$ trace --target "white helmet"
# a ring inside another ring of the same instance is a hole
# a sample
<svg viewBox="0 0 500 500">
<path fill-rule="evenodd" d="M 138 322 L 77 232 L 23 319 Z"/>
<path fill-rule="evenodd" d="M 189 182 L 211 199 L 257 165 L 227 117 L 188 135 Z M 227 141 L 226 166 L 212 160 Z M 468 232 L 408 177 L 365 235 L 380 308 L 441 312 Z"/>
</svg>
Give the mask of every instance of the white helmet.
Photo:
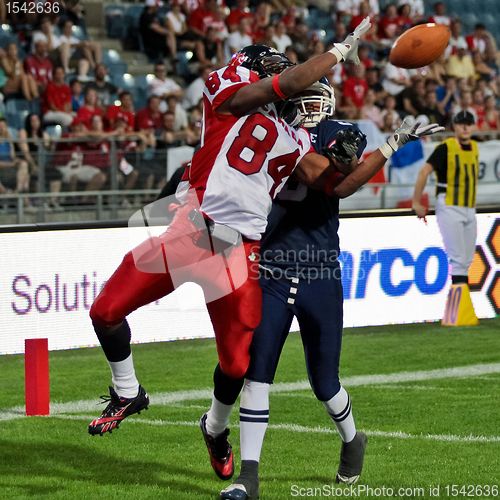
<svg viewBox="0 0 500 500">
<path fill-rule="evenodd" d="M 335 109 L 336 102 L 333 88 L 324 76 L 322 79 L 312 85 L 301 93 L 291 97 L 290 99 L 297 107 L 301 120 L 300 125 L 308 128 L 313 127 L 322 121 L 333 117 Z"/>
</svg>

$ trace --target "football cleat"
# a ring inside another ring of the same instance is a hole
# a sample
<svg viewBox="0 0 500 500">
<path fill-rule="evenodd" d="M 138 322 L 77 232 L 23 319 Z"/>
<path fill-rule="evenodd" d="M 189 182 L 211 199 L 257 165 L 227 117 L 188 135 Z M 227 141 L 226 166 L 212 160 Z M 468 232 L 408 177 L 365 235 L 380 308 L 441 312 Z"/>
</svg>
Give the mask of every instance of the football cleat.
<svg viewBox="0 0 500 500">
<path fill-rule="evenodd" d="M 364 457 L 367 441 L 367 436 L 361 432 L 357 432 L 353 440 L 348 443 L 343 442 L 342 444 L 340 456 L 340 462 L 336 478 L 336 482 L 351 485 L 356 483 L 360 476 L 362 470 Z"/>
<path fill-rule="evenodd" d="M 139 386 L 138 395 L 134 398 L 127 398 L 119 397 L 115 390 L 110 386 L 109 388 L 110 396 L 101 396 L 102 403 L 108 403 L 101 416 L 95 419 L 89 424 L 88 431 L 91 435 L 102 435 L 107 432 L 111 433 L 113 429 L 118 428 L 122 420 L 131 415 L 138 413 L 144 409 L 148 409 L 149 402 L 149 398 L 144 388 Z"/>
<path fill-rule="evenodd" d="M 220 500 L 257 500 L 259 497 L 259 481 L 257 477 L 248 478 L 240 476 L 235 482 L 220 492 Z"/>
<path fill-rule="evenodd" d="M 225 428 L 224 432 L 215 437 L 211 436 L 206 429 L 206 424 L 207 414 L 205 413 L 200 420 L 200 428 L 206 444 L 209 455 L 212 468 L 218 477 L 223 480 L 230 479 L 234 473 L 234 457 L 232 448 L 227 438 L 229 434 L 229 429 Z"/>
</svg>

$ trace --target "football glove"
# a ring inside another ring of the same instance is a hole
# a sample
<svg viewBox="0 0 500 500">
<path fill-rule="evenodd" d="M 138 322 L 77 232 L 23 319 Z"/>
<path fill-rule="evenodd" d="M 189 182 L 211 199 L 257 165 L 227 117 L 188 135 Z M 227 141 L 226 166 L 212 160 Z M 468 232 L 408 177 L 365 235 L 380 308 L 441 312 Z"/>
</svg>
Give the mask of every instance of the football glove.
<svg viewBox="0 0 500 500">
<path fill-rule="evenodd" d="M 330 52 L 336 56 L 338 63 L 345 61 L 350 61 L 359 66 L 360 62 L 358 55 L 358 47 L 360 38 L 371 29 L 371 24 L 369 16 L 366 16 L 361 22 L 346 38 L 342 43 L 336 43 L 330 51 Z"/>
<path fill-rule="evenodd" d="M 349 129 L 343 129 L 337 133 L 335 142 L 329 146 L 325 147 L 322 152 L 324 155 L 333 160 L 334 159 L 342 163 L 347 165 L 351 163 L 353 159 L 357 156 L 357 152 L 361 144 L 367 136 L 358 129 L 351 128 Z"/>
<path fill-rule="evenodd" d="M 432 123 L 424 126 L 420 126 L 420 122 L 415 122 L 415 119 L 411 116 L 407 116 L 396 130 L 393 135 L 389 136 L 385 144 L 380 149 L 381 152 L 387 159 L 402 146 L 411 141 L 417 140 L 424 136 L 431 135 L 445 130 L 446 129 L 436 123 Z"/>
</svg>

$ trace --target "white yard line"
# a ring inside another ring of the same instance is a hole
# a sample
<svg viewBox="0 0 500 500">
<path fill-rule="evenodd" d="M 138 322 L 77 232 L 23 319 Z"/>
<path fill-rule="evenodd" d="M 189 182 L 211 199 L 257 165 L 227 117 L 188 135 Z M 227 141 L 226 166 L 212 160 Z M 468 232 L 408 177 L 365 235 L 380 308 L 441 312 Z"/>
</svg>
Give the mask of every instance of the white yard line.
<svg viewBox="0 0 500 500">
<path fill-rule="evenodd" d="M 462 443 L 500 443 L 500 436 L 494 436 L 472 435 L 463 436 L 450 434 L 412 434 L 400 431 L 391 432 L 387 431 L 371 430 L 363 430 L 368 436 L 408 440 L 409 439 L 417 439 L 431 441 L 451 442 Z M 336 429 L 318 426 L 312 427 L 295 424 L 281 423 L 283 424 L 269 424 L 269 429 L 274 430 L 280 430 L 294 433 L 321 434 L 337 434 Z M 137 424 L 155 426 L 194 427 L 199 427 L 198 421 L 173 421 L 158 419 L 148 419 L 133 417 L 127 420 L 127 424 Z M 90 422 L 96 416 L 68 415 L 58 415 L 52 418 L 68 420 L 86 421 Z"/>
<path fill-rule="evenodd" d="M 396 384 L 441 379 L 464 378 L 500 373 L 500 363 L 470 365 L 440 369 L 367 375 L 346 377 L 342 379 L 342 384 L 348 388 L 362 386 L 376 386 L 384 384 Z M 151 395 L 151 404 L 160 406 L 189 401 L 211 400 L 212 394 L 212 389 L 166 392 Z M 51 415 L 58 415 L 72 413 L 94 412 L 101 407 L 96 399 L 88 400 L 73 401 L 62 403 L 51 403 Z M 273 393 L 294 392 L 306 390 L 310 390 L 309 382 L 305 380 L 291 383 L 275 383 L 271 389 Z M 0 422 L 24 417 L 24 407 L 13 407 L 0 414 Z"/>
</svg>

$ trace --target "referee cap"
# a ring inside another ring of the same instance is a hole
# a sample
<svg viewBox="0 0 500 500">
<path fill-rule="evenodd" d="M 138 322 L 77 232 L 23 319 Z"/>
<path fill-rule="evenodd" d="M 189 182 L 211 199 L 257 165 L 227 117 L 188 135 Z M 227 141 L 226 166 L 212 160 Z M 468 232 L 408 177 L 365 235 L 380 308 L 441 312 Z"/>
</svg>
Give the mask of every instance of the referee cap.
<svg viewBox="0 0 500 500">
<path fill-rule="evenodd" d="M 455 115 L 453 119 L 453 123 L 472 125 L 475 124 L 475 120 L 474 115 L 470 112 L 466 110 L 462 110 Z"/>
</svg>

